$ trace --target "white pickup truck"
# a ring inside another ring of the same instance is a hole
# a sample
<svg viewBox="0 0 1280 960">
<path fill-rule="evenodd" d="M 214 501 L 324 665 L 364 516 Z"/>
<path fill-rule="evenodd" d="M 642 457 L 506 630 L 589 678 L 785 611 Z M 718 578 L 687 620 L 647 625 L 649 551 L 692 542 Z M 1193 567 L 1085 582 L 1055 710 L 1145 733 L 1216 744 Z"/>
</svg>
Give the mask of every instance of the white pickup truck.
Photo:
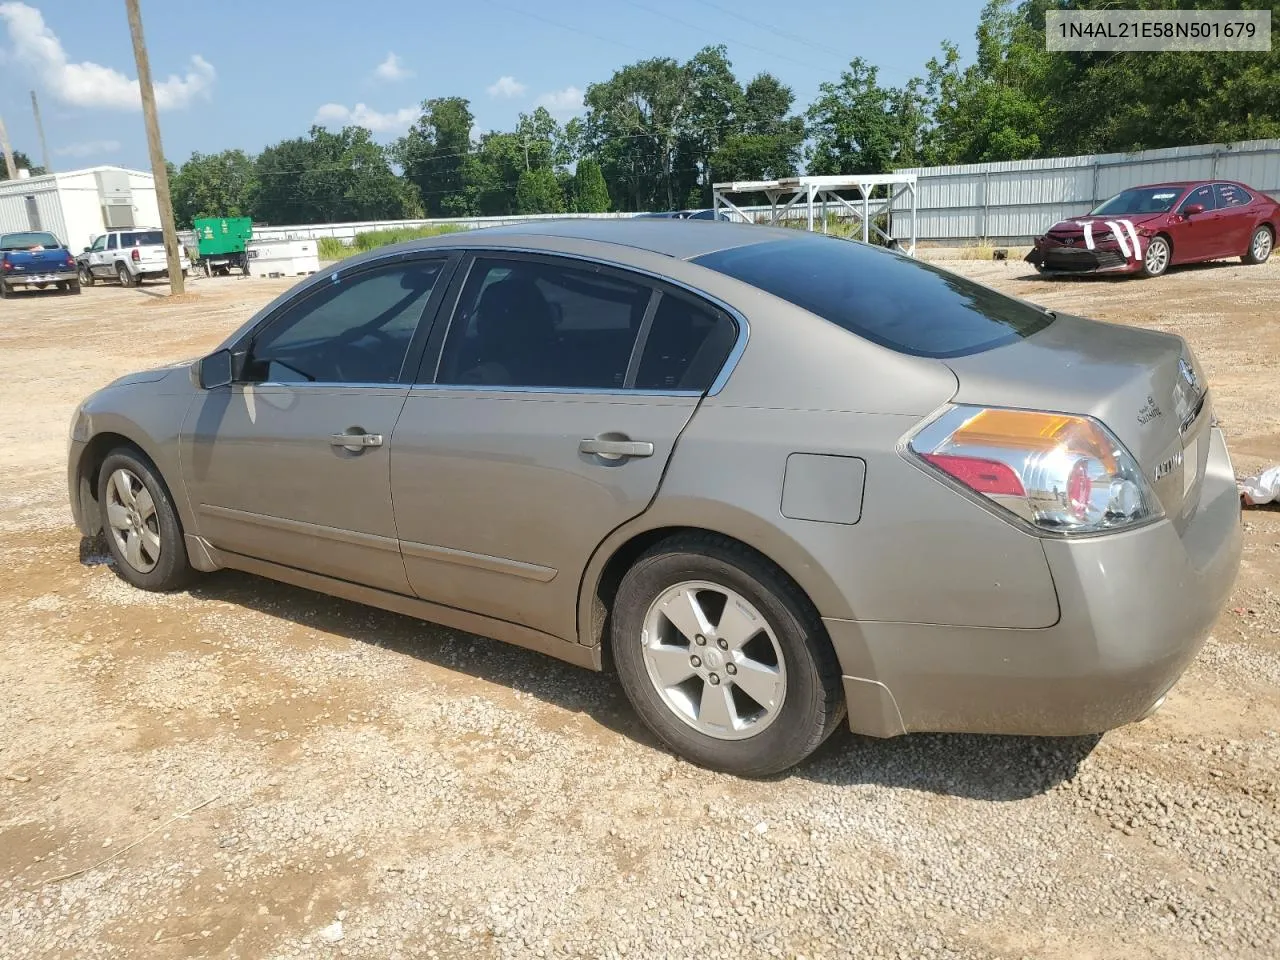
<svg viewBox="0 0 1280 960">
<path fill-rule="evenodd" d="M 168 278 L 167 260 L 162 231 L 153 227 L 110 231 L 95 238 L 92 245 L 77 257 L 81 283 L 89 287 L 99 280 L 115 280 L 126 287 L 140 284 L 145 279 Z M 190 265 L 186 250 L 179 245 L 182 276 L 187 277 Z"/>
</svg>

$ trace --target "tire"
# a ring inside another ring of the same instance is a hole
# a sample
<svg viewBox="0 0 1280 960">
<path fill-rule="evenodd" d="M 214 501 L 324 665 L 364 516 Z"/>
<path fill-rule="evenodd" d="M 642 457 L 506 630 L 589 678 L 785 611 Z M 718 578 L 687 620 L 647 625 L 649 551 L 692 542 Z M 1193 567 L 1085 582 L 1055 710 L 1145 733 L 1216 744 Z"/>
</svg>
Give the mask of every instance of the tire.
<svg viewBox="0 0 1280 960">
<path fill-rule="evenodd" d="M 8 285 L 0 281 L 0 299 L 7 298 L 12 295 L 14 291 L 9 288 Z"/>
<path fill-rule="evenodd" d="M 113 558 L 115 571 L 123 580 L 140 589 L 158 592 L 173 591 L 186 585 L 195 577 L 187 555 L 182 527 L 169 491 L 152 465 L 134 449 L 124 447 L 113 450 L 105 459 L 98 476 L 98 499 L 105 538 Z"/>
<path fill-rule="evenodd" d="M 82 291 L 82 287 L 80 282 L 77 280 L 75 281 L 69 281 L 67 287 L 67 292 L 71 295 L 80 295 Z"/>
<path fill-rule="evenodd" d="M 116 269 L 118 281 L 122 287 L 127 288 L 135 285 L 135 279 L 131 274 L 126 266 L 122 263 L 117 263 Z"/>
<path fill-rule="evenodd" d="M 773 565 L 739 543 L 713 534 L 687 534 L 667 539 L 643 553 L 622 579 L 612 608 L 611 650 L 624 691 L 645 725 L 676 753 L 705 768 L 748 777 L 771 776 L 800 763 L 828 738 L 845 715 L 840 668 L 819 617 L 797 586 Z M 691 599 L 703 612 L 707 626 L 716 621 L 707 636 L 678 628 L 663 610 L 672 611 L 687 625 L 696 622 L 687 616 Z M 724 619 L 731 609 L 743 611 L 730 625 Z M 661 663 L 668 676 L 659 679 L 656 664 Z M 653 650 L 663 648 L 661 659 Z"/>
<path fill-rule="evenodd" d="M 1142 267 L 1139 272 L 1141 276 L 1151 278 L 1162 276 L 1167 270 L 1172 260 L 1172 248 L 1167 237 L 1158 234 L 1149 241 L 1144 257 Z"/>
<path fill-rule="evenodd" d="M 1251 237 L 1249 247 L 1245 254 L 1241 258 L 1244 263 L 1250 265 L 1260 265 L 1268 260 L 1274 247 L 1275 237 L 1270 227 L 1262 225 L 1255 230 Z"/>
<path fill-rule="evenodd" d="M 91 271 L 87 265 L 79 265 L 80 284 L 83 286 L 93 286 L 95 282 L 95 278 Z"/>
</svg>

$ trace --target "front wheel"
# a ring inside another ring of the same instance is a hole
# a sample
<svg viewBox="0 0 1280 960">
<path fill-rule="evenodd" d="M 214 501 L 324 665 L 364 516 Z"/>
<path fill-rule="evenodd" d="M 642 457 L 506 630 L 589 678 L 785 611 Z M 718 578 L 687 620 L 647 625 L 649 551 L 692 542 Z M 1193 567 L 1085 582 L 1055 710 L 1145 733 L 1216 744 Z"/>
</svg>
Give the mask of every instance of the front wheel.
<svg viewBox="0 0 1280 960">
<path fill-rule="evenodd" d="M 833 731 L 844 714 L 840 669 L 818 616 L 796 586 L 777 568 L 745 547 L 719 536 L 698 534 L 667 539 L 642 555 L 621 581 L 612 612 L 611 647 L 624 692 L 646 725 L 676 753 L 704 767 L 744 776 L 766 776 L 786 770 L 809 756 Z"/>
<path fill-rule="evenodd" d="M 1264 225 L 1257 228 L 1252 235 L 1248 252 L 1241 258 L 1245 264 L 1258 265 L 1267 261 L 1273 249 L 1274 239 L 1271 229 Z"/>
<path fill-rule="evenodd" d="M 150 591 L 170 591 L 184 586 L 192 576 L 180 520 L 167 488 L 148 461 L 131 448 L 117 448 L 106 457 L 98 476 L 98 499 L 102 513 L 102 523 L 117 572 L 125 581 L 138 588 Z"/>
<path fill-rule="evenodd" d="M 1144 257 L 1141 275 L 1145 277 L 1157 277 L 1163 275 L 1167 270 L 1171 261 L 1171 248 L 1168 240 L 1162 236 L 1155 236 L 1149 242 Z"/>
<path fill-rule="evenodd" d="M 93 286 L 95 282 L 95 278 L 91 271 L 87 265 L 81 265 L 78 269 L 81 286 Z"/>
</svg>

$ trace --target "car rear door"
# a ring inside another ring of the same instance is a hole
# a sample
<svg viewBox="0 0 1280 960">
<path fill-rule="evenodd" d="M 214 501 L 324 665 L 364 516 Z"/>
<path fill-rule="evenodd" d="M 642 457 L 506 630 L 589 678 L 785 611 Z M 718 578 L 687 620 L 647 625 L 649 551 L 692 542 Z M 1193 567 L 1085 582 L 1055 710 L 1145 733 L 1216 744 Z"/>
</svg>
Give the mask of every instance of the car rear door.
<svg viewBox="0 0 1280 960">
<path fill-rule="evenodd" d="M 1218 182 L 1214 186 L 1221 227 L 1221 256 L 1240 256 L 1247 252 L 1251 238 L 1254 216 L 1254 197 L 1237 184 Z"/>
<path fill-rule="evenodd" d="M 392 439 L 391 485 L 402 552 L 411 587 L 423 599 L 524 625 L 564 639 L 575 639 L 577 598 L 581 576 L 592 553 L 611 530 L 644 511 L 654 497 L 675 443 L 736 341 L 739 329 L 727 315 L 698 298 L 642 277 L 573 258 L 482 252 L 460 269 L 447 302 L 454 304 L 448 324 L 438 323 L 419 384 L 412 388 Z"/>
<path fill-rule="evenodd" d="M 182 471 L 201 535 L 220 550 L 410 595 L 398 546 L 389 489 L 389 441 L 426 341 L 422 318 L 432 316 L 447 283 L 448 260 L 440 256 L 398 256 L 309 286 L 273 313 L 234 350 L 246 352 L 242 372 L 231 385 L 199 393 L 186 418 L 181 439 Z"/>
</svg>

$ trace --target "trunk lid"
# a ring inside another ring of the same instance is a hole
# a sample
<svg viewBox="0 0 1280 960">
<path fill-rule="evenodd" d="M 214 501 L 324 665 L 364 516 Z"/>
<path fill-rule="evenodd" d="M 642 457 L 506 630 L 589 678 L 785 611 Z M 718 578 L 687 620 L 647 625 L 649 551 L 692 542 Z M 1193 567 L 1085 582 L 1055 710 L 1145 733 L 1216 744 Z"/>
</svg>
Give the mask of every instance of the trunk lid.
<svg viewBox="0 0 1280 960">
<path fill-rule="evenodd" d="M 66 265 L 70 255 L 66 249 L 58 248 L 48 248 L 39 250 L 17 251 L 7 251 L 6 258 L 12 266 L 12 271 L 16 273 L 40 275 L 58 272 L 64 272 L 69 269 Z"/>
<path fill-rule="evenodd" d="M 1061 315 L 1052 324 L 1030 337 L 980 354 L 945 360 L 960 381 L 955 402 L 1026 408 L 1093 416 L 1111 430 L 1139 464 L 1168 517 L 1181 529 L 1196 508 L 1208 454 L 1211 413 L 1203 373 L 1185 340 L 1180 336 Z"/>
</svg>

